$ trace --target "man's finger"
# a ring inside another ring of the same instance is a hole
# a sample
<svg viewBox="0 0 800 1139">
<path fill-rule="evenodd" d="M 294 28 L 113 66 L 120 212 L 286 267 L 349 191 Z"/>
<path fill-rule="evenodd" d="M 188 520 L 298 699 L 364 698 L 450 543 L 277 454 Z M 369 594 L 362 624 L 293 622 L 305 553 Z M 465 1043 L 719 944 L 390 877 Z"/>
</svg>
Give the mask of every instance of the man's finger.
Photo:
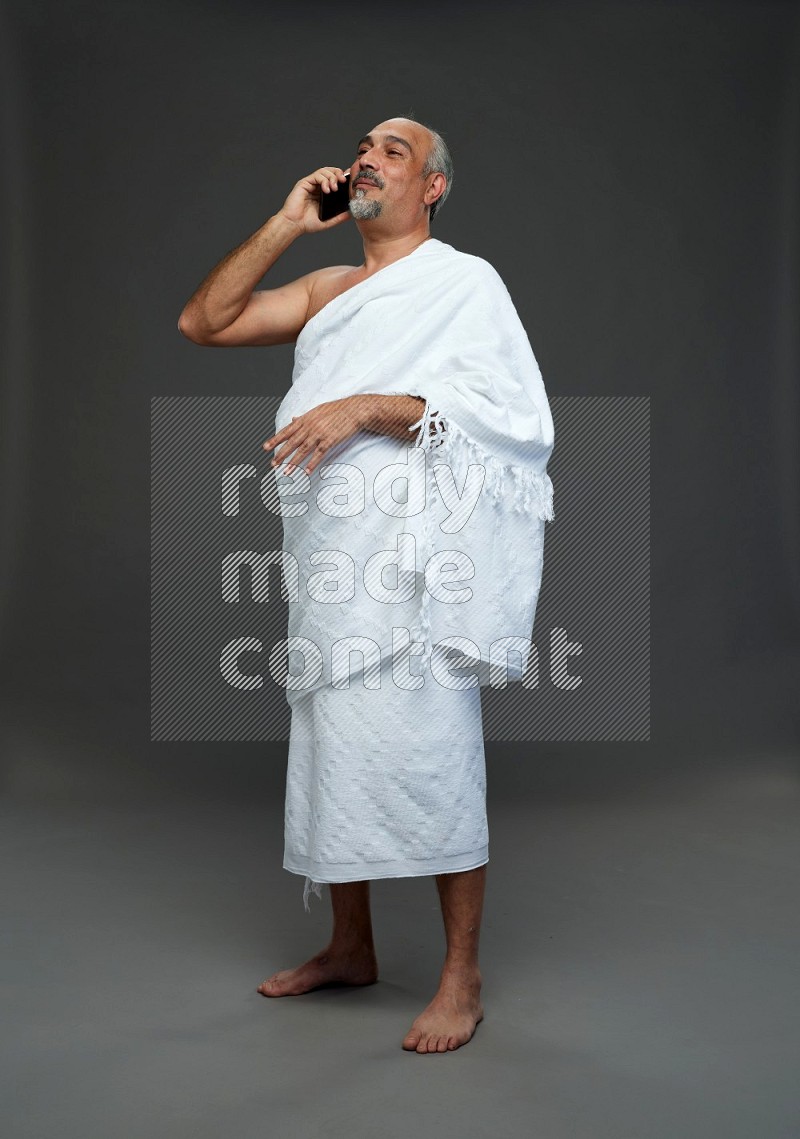
<svg viewBox="0 0 800 1139">
<path fill-rule="evenodd" d="M 285 459 L 293 453 L 303 440 L 288 440 L 279 445 L 271 462 L 272 466 L 280 465 Z"/>
<path fill-rule="evenodd" d="M 313 469 L 318 465 L 327 450 L 321 443 L 313 452 L 311 461 L 306 465 L 305 470 L 307 474 L 310 474 Z"/>
<path fill-rule="evenodd" d="M 283 439 L 286 437 L 284 428 L 282 431 L 271 437 L 263 443 L 263 448 L 266 450 L 271 450 Z"/>
<path fill-rule="evenodd" d="M 271 450 L 280 442 L 291 437 L 296 430 L 302 426 L 300 422 L 300 417 L 292 417 L 292 421 L 262 444 L 265 450 Z"/>
<path fill-rule="evenodd" d="M 289 473 L 297 466 L 301 465 L 307 455 L 315 452 L 319 447 L 315 448 L 313 442 L 310 443 L 306 440 L 298 447 L 296 452 L 293 456 L 290 464 L 286 472 Z"/>
</svg>

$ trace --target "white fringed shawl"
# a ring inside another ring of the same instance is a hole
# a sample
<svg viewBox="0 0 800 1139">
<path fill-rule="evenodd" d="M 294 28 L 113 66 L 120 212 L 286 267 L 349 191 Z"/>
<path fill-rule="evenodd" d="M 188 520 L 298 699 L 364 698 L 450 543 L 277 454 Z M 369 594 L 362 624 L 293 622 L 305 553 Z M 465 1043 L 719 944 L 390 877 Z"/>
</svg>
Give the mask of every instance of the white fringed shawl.
<svg viewBox="0 0 800 1139">
<path fill-rule="evenodd" d="M 381 658 L 399 651 L 391 631 L 400 627 L 423 645 L 422 668 L 430 663 L 433 645 L 447 637 L 461 637 L 459 665 L 471 660 L 482 684 L 493 683 L 489 667 L 502 657 L 510 681 L 523 676 L 528 652 L 492 655 L 491 644 L 507 637 L 530 640 L 541 577 L 545 520 L 553 519 L 553 487 L 545 469 L 554 444 L 553 423 L 541 373 L 524 329 L 501 277 L 488 262 L 431 237 L 409 254 L 337 296 L 308 321 L 297 340 L 292 385 L 276 413 L 276 431 L 317 404 L 359 393 L 410 394 L 426 399 L 423 416 L 412 426 L 410 443 L 363 430 L 332 450 L 309 477 L 301 468 L 286 477 L 279 468 L 277 488 L 284 512 L 284 550 L 298 562 L 301 583 L 296 600 L 290 595 L 289 637 L 312 640 L 322 654 L 319 676 L 303 678 L 303 690 L 337 679 L 334 642 L 345 637 L 365 637 L 379 646 Z M 403 469 L 420 461 L 425 507 L 403 518 L 385 513 L 372 498 L 373 481 L 380 470 L 398 462 Z M 416 564 L 410 579 L 405 569 L 396 570 L 399 604 L 373 598 L 366 586 L 363 569 L 370 556 L 381 550 L 397 550 L 401 533 L 415 537 Z M 462 494 L 471 465 L 480 490 L 468 521 L 451 534 L 445 530 L 457 494 Z M 325 574 L 341 583 L 342 552 L 354 561 L 354 583 L 326 593 L 320 583 Z M 455 563 L 437 562 L 440 575 L 425 579 L 424 570 L 432 554 L 454 550 Z M 353 467 L 364 475 L 365 501 L 357 512 L 352 478 Z M 362 656 L 356 652 L 349 658 L 351 683 L 361 683 Z M 292 663 L 286 683 L 290 704 L 295 676 L 308 660 Z M 309 503 L 303 514 L 285 514 L 286 504 Z M 450 604 L 438 581 L 462 592 Z M 363 683 L 376 676 L 367 651 Z"/>
</svg>

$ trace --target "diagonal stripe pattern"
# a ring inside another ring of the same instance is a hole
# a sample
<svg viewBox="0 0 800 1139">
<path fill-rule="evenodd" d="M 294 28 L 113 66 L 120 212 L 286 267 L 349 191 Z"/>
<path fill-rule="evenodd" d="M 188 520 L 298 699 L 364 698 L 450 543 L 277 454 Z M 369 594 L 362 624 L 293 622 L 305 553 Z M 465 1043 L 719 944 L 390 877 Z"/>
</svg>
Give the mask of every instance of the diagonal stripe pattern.
<svg viewBox="0 0 800 1139">
<path fill-rule="evenodd" d="M 532 638 L 537 650 L 525 681 L 503 691 L 483 689 L 485 739 L 499 741 L 537 740 L 568 741 L 650 740 L 650 397 L 552 397 L 556 445 L 548 467 L 553 483 L 556 521 L 546 527 L 544 567 Z M 564 658 L 565 645 L 581 646 Z"/>
<path fill-rule="evenodd" d="M 151 400 L 151 739 L 156 740 L 288 740 L 290 713 L 279 678 L 291 590 L 298 588 L 282 557 L 283 527 L 275 508 L 274 477 L 262 442 L 274 432 L 277 397 L 166 397 Z M 543 574 L 527 674 L 522 684 L 482 689 L 485 740 L 649 740 L 650 668 L 650 488 L 649 397 L 553 397 L 550 402 L 556 427 L 556 446 L 548 468 L 555 488 L 555 522 L 547 523 Z"/>
</svg>

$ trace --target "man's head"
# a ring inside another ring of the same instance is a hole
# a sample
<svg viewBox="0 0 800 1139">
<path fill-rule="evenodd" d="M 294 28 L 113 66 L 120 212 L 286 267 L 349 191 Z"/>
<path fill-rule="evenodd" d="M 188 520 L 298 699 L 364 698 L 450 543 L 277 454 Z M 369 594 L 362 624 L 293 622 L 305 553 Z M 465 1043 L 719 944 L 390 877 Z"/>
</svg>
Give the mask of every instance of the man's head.
<svg viewBox="0 0 800 1139">
<path fill-rule="evenodd" d="M 410 118 L 399 117 L 383 121 L 359 142 L 350 175 L 350 211 L 355 220 L 369 220 L 380 217 L 398 224 L 401 229 L 412 229 L 426 219 L 430 221 L 449 193 L 453 177 L 452 161 L 446 145 L 440 135 L 431 128 Z M 358 187 L 360 178 L 364 184 Z"/>
</svg>

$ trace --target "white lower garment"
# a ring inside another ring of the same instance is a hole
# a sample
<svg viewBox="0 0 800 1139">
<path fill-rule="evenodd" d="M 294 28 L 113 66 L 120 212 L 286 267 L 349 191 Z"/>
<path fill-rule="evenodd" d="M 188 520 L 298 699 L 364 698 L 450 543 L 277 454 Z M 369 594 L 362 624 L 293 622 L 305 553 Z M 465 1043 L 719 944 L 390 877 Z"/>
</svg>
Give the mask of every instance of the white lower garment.
<svg viewBox="0 0 800 1139">
<path fill-rule="evenodd" d="M 319 688 L 294 699 L 292 712 L 286 787 L 284 869 L 305 876 L 304 901 L 307 910 L 309 889 L 321 897 L 320 884 L 454 872 L 472 869 L 488 861 L 488 828 L 486 812 L 486 776 L 480 688 L 446 689 L 426 670 L 424 687 L 410 692 L 394 684 L 389 660 L 383 663 L 380 689 L 365 689 L 361 675 L 352 679 L 350 689 Z"/>
</svg>

